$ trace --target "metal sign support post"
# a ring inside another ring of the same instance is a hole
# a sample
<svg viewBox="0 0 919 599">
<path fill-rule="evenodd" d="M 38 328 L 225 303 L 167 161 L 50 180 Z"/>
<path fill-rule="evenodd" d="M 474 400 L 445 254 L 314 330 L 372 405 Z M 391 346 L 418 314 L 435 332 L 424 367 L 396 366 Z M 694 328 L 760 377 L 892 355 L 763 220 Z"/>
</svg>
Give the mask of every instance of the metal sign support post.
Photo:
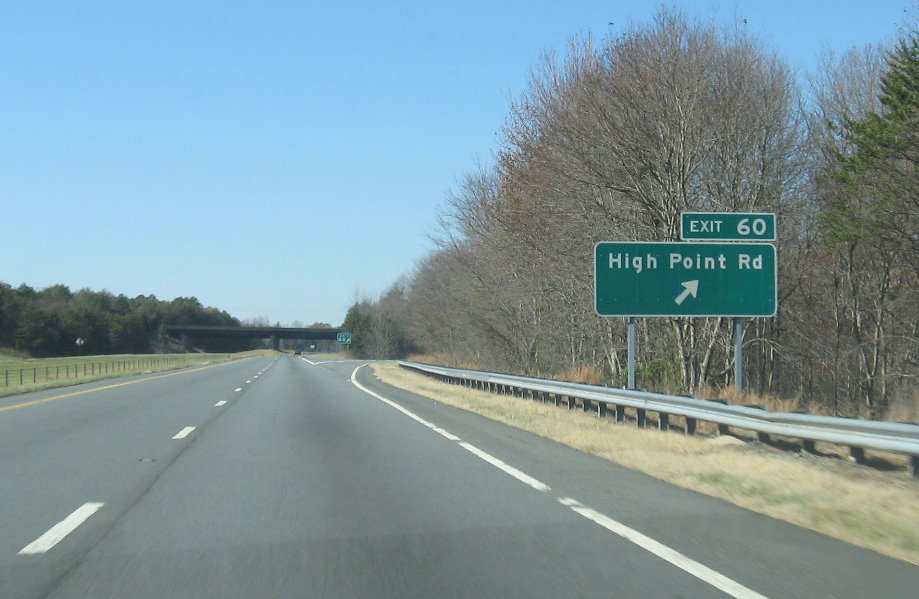
<svg viewBox="0 0 919 599">
<path fill-rule="evenodd" d="M 743 349 L 744 319 L 741 317 L 734 317 L 734 333 L 735 381 L 735 387 L 739 395 L 743 392 L 744 388 L 743 373 Z"/>
<path fill-rule="evenodd" d="M 628 317 L 627 342 L 627 351 L 628 389 L 636 389 L 636 325 L 637 319 L 634 317 Z"/>
</svg>

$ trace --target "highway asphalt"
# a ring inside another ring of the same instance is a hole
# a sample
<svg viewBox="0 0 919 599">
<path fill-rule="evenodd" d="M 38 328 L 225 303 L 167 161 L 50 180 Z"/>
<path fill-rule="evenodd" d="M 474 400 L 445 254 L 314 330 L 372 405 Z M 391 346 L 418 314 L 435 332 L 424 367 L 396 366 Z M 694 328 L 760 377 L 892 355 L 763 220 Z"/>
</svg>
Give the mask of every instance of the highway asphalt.
<svg viewBox="0 0 919 599">
<path fill-rule="evenodd" d="M 288 355 L 102 382 L 0 399 L 0 598 L 325 597 L 824 597 L 915 597 L 919 588 L 919 568 L 672 486 L 561 445 L 380 383 L 362 362 L 311 362 Z"/>
</svg>

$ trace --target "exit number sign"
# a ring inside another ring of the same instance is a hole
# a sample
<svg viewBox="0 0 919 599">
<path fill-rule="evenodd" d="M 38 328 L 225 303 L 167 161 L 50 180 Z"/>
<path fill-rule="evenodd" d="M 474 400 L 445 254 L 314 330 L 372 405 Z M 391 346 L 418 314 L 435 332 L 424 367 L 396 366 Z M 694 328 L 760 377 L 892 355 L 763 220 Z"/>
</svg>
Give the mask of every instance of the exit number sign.
<svg viewBox="0 0 919 599">
<path fill-rule="evenodd" d="M 776 237 L 775 213 L 735 213 L 713 212 L 682 212 L 681 217 L 681 239 L 688 241 L 696 240 L 713 241 L 774 241 Z"/>
</svg>

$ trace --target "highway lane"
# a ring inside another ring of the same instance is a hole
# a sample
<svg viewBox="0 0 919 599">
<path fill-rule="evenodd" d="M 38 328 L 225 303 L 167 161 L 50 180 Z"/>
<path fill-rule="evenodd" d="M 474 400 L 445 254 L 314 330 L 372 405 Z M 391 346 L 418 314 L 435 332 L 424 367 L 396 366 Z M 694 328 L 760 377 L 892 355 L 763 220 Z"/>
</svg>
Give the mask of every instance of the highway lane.
<svg viewBox="0 0 919 599">
<path fill-rule="evenodd" d="M 447 596 L 720 597 L 724 587 L 735 596 L 808 597 L 910 596 L 919 583 L 917 569 L 650 479 L 537 437 L 378 383 L 364 367 L 353 378 L 395 406 L 361 390 L 350 380 L 358 363 L 311 364 L 284 356 L 256 380 L 268 360 L 254 360 L 0 413 L 0 476 L 4 508 L 0 522 L 0 597 L 414 597 Z M 16 552 L 85 502 L 104 502 L 102 507 L 46 554 L 20 555 Z M 640 538 L 626 539 L 629 530 L 644 533 L 660 547 Z M 196 427 L 184 440 L 171 437 L 190 425 Z"/>
<path fill-rule="evenodd" d="M 67 571 L 90 543 L 98 539 L 123 511 L 129 509 L 182 451 L 183 444 L 170 438 L 190 424 L 203 425 L 220 413 L 214 403 L 244 395 L 252 385 L 245 383 L 271 364 L 271 358 L 256 358 L 208 367 L 104 381 L 4 398 L 0 406 L 0 597 L 43 597 L 44 590 Z M 106 505 L 81 526 L 76 544 L 70 537 L 43 556 L 24 558 L 17 553 L 52 526 L 87 502 L 102 502 Z"/>
</svg>

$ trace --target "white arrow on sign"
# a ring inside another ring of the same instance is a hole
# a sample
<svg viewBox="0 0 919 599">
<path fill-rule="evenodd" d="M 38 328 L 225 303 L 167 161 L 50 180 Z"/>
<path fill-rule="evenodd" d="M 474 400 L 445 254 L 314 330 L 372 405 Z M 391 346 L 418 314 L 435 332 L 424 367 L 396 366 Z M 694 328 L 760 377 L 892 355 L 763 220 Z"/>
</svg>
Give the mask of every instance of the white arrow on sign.
<svg viewBox="0 0 919 599">
<path fill-rule="evenodd" d="M 675 302 L 677 305 L 681 305 L 686 298 L 691 294 L 694 299 L 697 295 L 699 280 L 693 280 L 681 283 L 684 288 L 684 290 L 676 297 Z"/>
</svg>

